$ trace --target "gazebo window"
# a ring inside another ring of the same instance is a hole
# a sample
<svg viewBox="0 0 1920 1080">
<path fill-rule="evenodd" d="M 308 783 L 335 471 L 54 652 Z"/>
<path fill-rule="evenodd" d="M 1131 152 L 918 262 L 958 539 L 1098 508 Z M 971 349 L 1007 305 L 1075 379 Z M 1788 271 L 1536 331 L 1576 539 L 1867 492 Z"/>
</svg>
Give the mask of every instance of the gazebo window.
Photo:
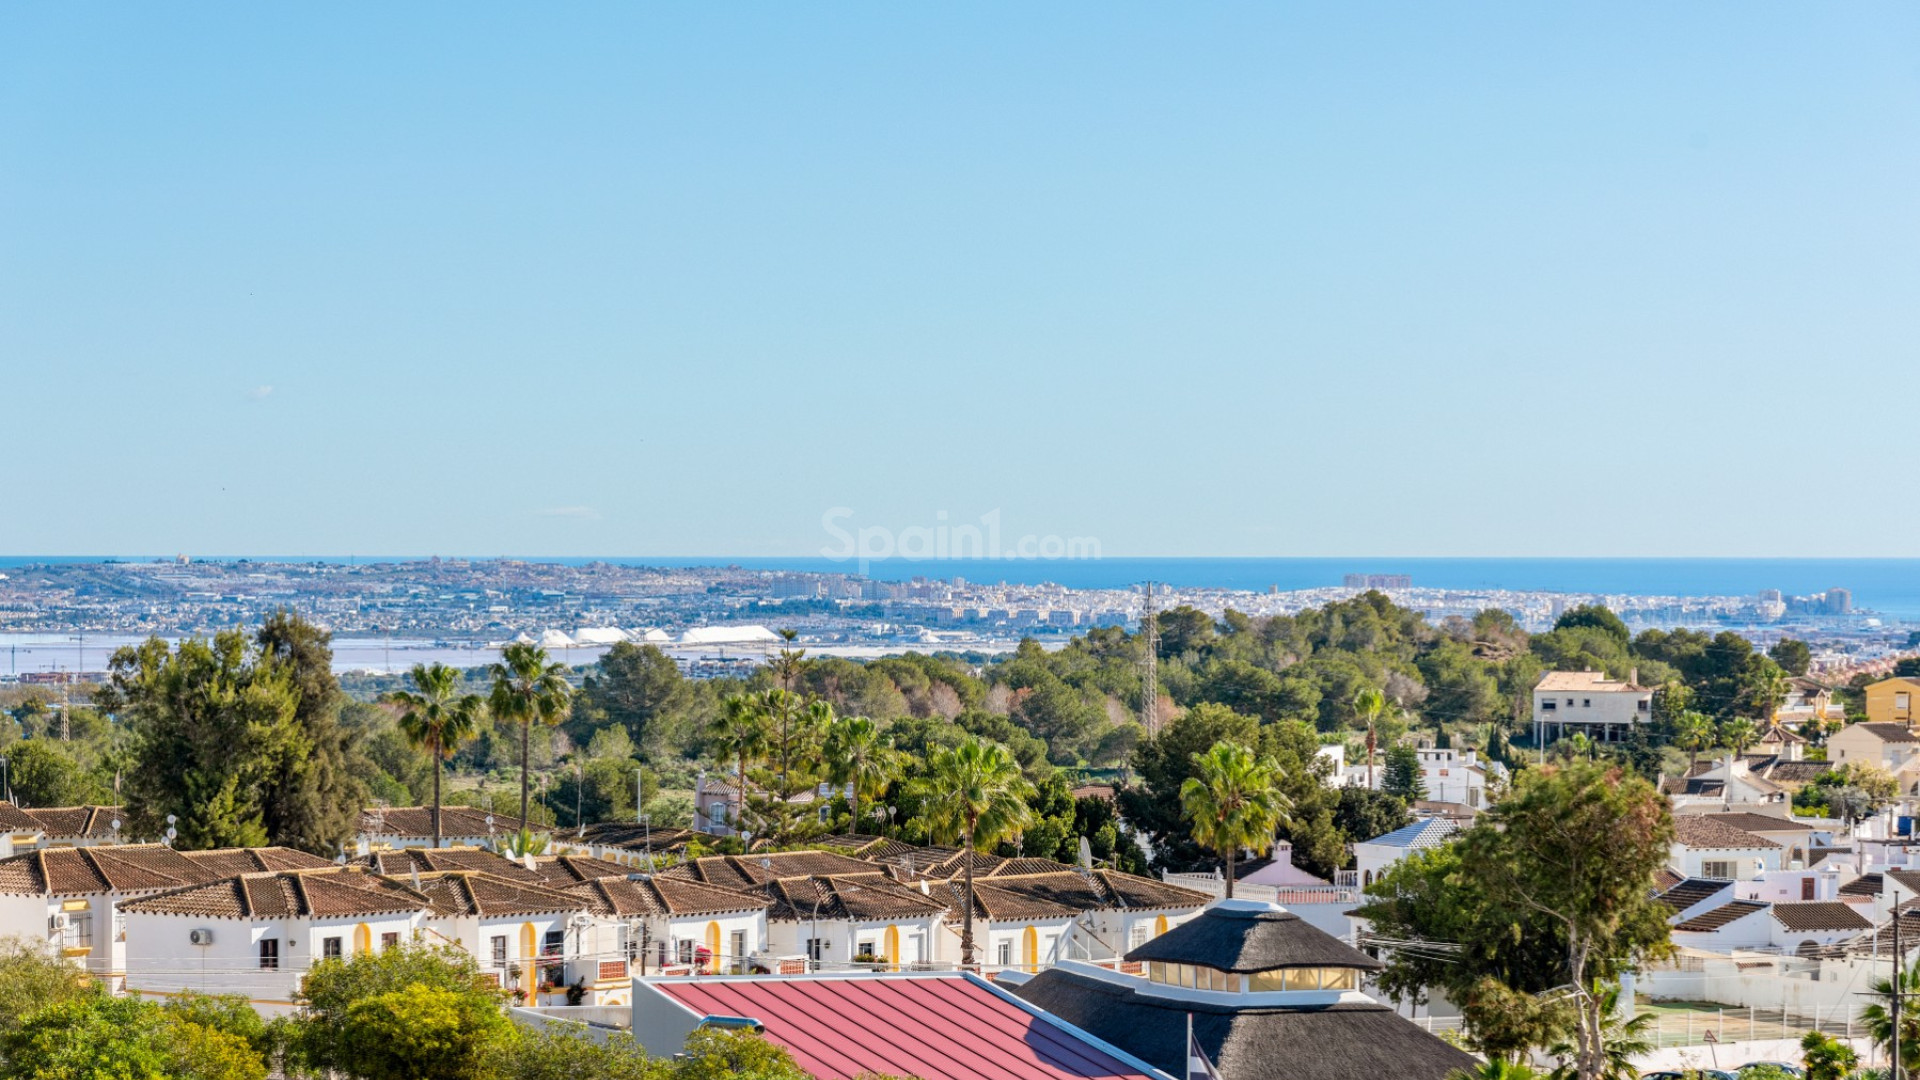
<svg viewBox="0 0 1920 1080">
<path fill-rule="evenodd" d="M 1251 992 L 1335 990 L 1357 990 L 1357 971 L 1349 968 L 1286 968 L 1255 973 L 1251 977 Z"/>
</svg>

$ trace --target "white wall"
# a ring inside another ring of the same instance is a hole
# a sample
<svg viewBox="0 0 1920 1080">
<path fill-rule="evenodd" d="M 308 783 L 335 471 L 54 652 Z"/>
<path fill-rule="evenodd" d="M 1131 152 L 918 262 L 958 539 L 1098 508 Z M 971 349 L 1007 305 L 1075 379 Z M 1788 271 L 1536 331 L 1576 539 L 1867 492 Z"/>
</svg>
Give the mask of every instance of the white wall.
<svg viewBox="0 0 1920 1080">
<path fill-rule="evenodd" d="M 263 1014 L 288 1013 L 300 979 L 320 955 L 323 938 L 342 937 L 343 955 L 352 955 L 361 936 L 378 948 L 384 934 L 395 933 L 401 941 L 411 941 L 420 913 L 357 919 L 307 921 L 303 919 L 249 921 L 134 912 L 127 914 L 126 988 L 129 993 L 163 996 L 189 990 L 213 994 L 244 994 Z M 279 939 L 279 968 L 260 967 L 259 942 L 265 938 Z M 212 944 L 198 947 L 190 942 L 191 930 L 211 930 Z"/>
</svg>

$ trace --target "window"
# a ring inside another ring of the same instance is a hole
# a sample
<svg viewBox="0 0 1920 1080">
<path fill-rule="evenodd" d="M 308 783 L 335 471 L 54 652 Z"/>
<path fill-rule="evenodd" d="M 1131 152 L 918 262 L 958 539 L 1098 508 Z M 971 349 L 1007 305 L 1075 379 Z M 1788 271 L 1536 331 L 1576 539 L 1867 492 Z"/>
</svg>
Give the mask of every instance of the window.
<svg viewBox="0 0 1920 1080">
<path fill-rule="evenodd" d="M 747 952 L 746 930 L 736 930 L 731 932 L 730 939 L 730 955 L 734 958 L 736 969 L 745 972 L 745 959 Z"/>
<path fill-rule="evenodd" d="M 70 915 L 69 932 L 70 942 L 73 947 L 90 949 L 93 945 L 93 924 L 91 912 L 87 911 Z"/>
<path fill-rule="evenodd" d="M 1558 706 L 1556 700 L 1548 699 L 1542 702 L 1541 707 L 1543 711 L 1557 711 Z"/>
<path fill-rule="evenodd" d="M 322 959 L 341 959 L 343 955 L 343 938 L 336 936 L 322 938 Z"/>
<path fill-rule="evenodd" d="M 810 959 L 816 962 L 822 961 L 826 943 L 824 939 L 808 938 L 806 944 L 806 951 Z"/>
<path fill-rule="evenodd" d="M 690 964 L 694 962 L 695 941 L 688 939 L 679 939 L 676 944 L 676 959 L 678 964 Z"/>
<path fill-rule="evenodd" d="M 857 942 L 856 949 L 856 953 L 860 955 L 873 956 L 878 954 L 874 940 L 862 940 Z"/>
<path fill-rule="evenodd" d="M 504 935 L 492 936 L 490 944 L 492 961 L 496 964 L 504 965 L 508 958 L 508 937 Z"/>
<path fill-rule="evenodd" d="M 1128 944 L 1129 950 L 1140 947 L 1148 941 L 1151 930 L 1151 926 L 1144 921 L 1139 921 L 1130 925 L 1128 933 Z"/>
<path fill-rule="evenodd" d="M 1702 863 L 1702 876 L 1707 878 L 1726 879 L 1734 878 L 1732 861 L 1716 860 L 1709 860 Z"/>
<path fill-rule="evenodd" d="M 1582 708 L 1591 708 L 1591 699 L 1582 699 Z"/>
<path fill-rule="evenodd" d="M 1010 966 L 1012 963 L 1012 947 L 1010 942 L 1002 941 L 997 948 L 997 963 L 1001 966 Z"/>
<path fill-rule="evenodd" d="M 383 951 L 397 947 L 399 943 L 399 934 L 396 932 L 386 932 L 381 935 L 381 948 Z"/>
<path fill-rule="evenodd" d="M 1811 877 L 1803 877 L 1801 881 L 1801 899 L 1804 901 L 1813 901 L 1816 897 L 1816 881 Z"/>
<path fill-rule="evenodd" d="M 563 955 L 565 940 L 565 930 L 552 930 L 545 932 L 543 940 L 542 955 L 549 956 Z"/>
<path fill-rule="evenodd" d="M 279 943 L 278 939 L 268 938 L 261 940 L 258 945 L 259 957 L 259 968 L 264 970 L 273 969 L 278 969 L 280 965 Z"/>
</svg>

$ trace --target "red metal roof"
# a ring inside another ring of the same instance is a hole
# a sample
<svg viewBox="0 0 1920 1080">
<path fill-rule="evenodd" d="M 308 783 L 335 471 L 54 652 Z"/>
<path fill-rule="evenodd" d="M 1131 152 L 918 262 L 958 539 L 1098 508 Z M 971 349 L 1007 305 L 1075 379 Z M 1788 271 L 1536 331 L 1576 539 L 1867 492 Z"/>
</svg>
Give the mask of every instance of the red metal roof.
<svg viewBox="0 0 1920 1080">
<path fill-rule="evenodd" d="M 698 1014 L 749 1017 L 763 1024 L 765 1037 L 789 1050 L 799 1066 L 820 1080 L 850 1080 L 866 1071 L 911 1076 L 926 1080 L 1137 1080 L 1154 1075 L 1128 1064 L 1048 1020 L 1040 1018 L 987 987 L 959 975 L 891 977 L 779 978 L 664 980 L 647 983 Z"/>
</svg>

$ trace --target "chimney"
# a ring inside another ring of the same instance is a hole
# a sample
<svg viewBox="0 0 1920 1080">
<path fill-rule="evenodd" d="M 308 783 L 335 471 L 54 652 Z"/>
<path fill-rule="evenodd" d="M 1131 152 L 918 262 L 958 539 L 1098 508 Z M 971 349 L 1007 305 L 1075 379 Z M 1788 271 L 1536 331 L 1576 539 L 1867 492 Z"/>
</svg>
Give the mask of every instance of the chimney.
<svg viewBox="0 0 1920 1080">
<path fill-rule="evenodd" d="M 1630 668 L 1629 678 L 1628 681 L 1630 685 L 1638 686 L 1638 671 L 1637 665 Z"/>
</svg>

